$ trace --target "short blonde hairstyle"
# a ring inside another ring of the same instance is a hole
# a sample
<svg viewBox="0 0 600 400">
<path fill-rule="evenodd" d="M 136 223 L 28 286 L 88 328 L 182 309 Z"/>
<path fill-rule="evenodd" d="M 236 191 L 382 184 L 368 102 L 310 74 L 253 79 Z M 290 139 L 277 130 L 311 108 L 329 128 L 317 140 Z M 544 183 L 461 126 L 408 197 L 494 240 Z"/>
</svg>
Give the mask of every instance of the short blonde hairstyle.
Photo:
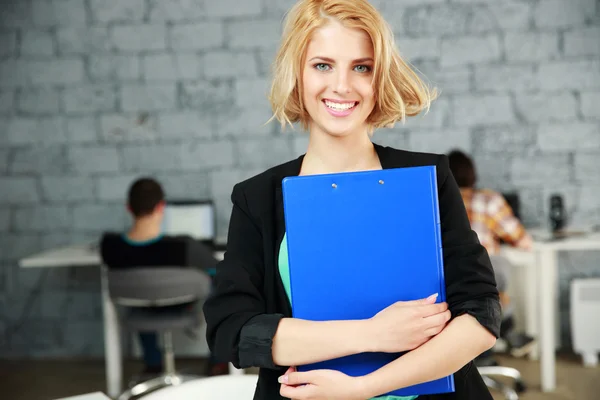
<svg viewBox="0 0 600 400">
<path fill-rule="evenodd" d="M 428 110 L 432 101 L 437 97 L 437 91 L 429 88 L 402 58 L 396 48 L 392 31 L 379 12 L 366 0 L 300 0 L 291 8 L 285 19 L 281 44 L 272 67 L 273 79 L 269 97 L 274 116 L 269 120 L 277 119 L 283 127 L 298 122 L 307 130 L 310 117 L 304 107 L 302 93 L 302 70 L 307 46 L 314 31 L 332 20 L 340 21 L 345 27 L 361 29 L 370 36 L 374 52 L 373 86 L 375 93 L 375 108 L 367 120 L 370 126 L 369 133 L 380 127 L 393 127 L 396 122 L 405 120 L 407 116 L 414 116 L 424 110 Z"/>
</svg>

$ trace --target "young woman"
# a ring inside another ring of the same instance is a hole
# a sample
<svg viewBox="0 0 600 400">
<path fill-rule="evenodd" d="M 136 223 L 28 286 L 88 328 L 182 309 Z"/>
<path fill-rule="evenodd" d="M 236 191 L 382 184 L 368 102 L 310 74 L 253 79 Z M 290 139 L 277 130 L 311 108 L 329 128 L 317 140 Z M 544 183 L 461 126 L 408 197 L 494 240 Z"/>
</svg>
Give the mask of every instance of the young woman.
<svg viewBox="0 0 600 400">
<path fill-rule="evenodd" d="M 204 306 L 209 346 L 219 360 L 232 362 L 238 367 L 260 367 L 259 379 L 254 399 L 291 399 L 365 400 L 396 389 L 454 374 L 456 391 L 450 394 L 419 396 L 419 400 L 434 399 L 492 399 L 472 362 L 476 356 L 493 346 L 499 330 L 500 309 L 493 271 L 487 254 L 471 229 L 457 185 L 449 170 L 447 156 L 403 151 L 373 144 L 370 137 L 375 129 L 393 124 L 428 108 L 435 94 L 424 85 L 397 53 L 391 31 L 379 13 L 365 0 L 301 0 L 287 15 L 281 46 L 275 61 L 271 100 L 275 116 L 283 125 L 299 122 L 310 134 L 307 154 L 235 185 L 231 196 L 233 204 L 225 259 L 218 265 L 213 294 Z M 445 271 L 447 303 L 433 304 L 435 297 L 392 305 L 368 320 L 314 322 L 292 318 L 289 297 L 289 277 L 281 184 L 285 176 L 320 174 L 418 166 L 436 164 Z M 295 372 L 292 367 L 367 351 L 410 352 L 365 377 L 350 377 L 335 371 Z"/>
</svg>

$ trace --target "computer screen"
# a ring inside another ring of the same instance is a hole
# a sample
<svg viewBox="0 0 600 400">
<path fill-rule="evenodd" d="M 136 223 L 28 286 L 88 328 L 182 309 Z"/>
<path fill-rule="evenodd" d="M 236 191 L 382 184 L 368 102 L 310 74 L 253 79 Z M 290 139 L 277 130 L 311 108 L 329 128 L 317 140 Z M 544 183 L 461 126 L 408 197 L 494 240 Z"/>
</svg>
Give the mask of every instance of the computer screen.
<svg viewBox="0 0 600 400">
<path fill-rule="evenodd" d="M 505 199 L 508 204 L 512 209 L 513 213 L 517 219 L 521 219 L 520 201 L 519 196 L 517 192 L 506 192 L 502 193 L 502 195 Z"/>
<path fill-rule="evenodd" d="M 174 236 L 181 235 L 188 235 L 195 239 L 200 240 L 211 241 L 215 239 L 215 209 L 212 201 L 208 200 L 204 201 L 167 201 L 163 226 L 163 233 Z"/>
</svg>

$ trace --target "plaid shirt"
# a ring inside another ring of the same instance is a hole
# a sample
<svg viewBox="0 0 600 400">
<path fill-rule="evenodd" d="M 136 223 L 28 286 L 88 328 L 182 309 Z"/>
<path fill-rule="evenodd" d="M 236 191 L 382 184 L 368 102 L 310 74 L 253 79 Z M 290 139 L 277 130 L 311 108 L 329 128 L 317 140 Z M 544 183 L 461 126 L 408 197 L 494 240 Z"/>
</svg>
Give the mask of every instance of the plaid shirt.
<svg viewBox="0 0 600 400">
<path fill-rule="evenodd" d="M 526 235 L 526 231 L 520 222 L 514 215 L 512 210 L 502 195 L 494 191 L 486 189 L 470 189 L 462 188 L 461 193 L 472 229 L 476 232 L 481 243 L 485 247 L 489 254 L 494 254 L 498 253 L 501 239 L 510 244 L 515 244 L 522 239 Z"/>
</svg>

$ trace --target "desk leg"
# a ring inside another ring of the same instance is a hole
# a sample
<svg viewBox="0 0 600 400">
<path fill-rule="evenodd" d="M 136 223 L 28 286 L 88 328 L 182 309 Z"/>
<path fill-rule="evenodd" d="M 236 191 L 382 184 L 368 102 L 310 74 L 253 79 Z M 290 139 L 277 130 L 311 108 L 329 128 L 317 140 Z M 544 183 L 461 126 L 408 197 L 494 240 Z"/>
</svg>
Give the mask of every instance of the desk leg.
<svg viewBox="0 0 600 400">
<path fill-rule="evenodd" d="M 525 329 L 527 334 L 535 338 L 539 338 L 540 329 L 539 328 L 539 300 L 538 287 L 542 270 L 540 267 L 538 257 L 533 257 L 533 265 L 527 265 L 525 269 L 525 288 L 526 292 L 524 297 L 525 299 Z M 531 360 L 539 360 L 539 342 L 533 349 L 529 356 Z"/>
<path fill-rule="evenodd" d="M 105 350 L 105 371 L 108 397 L 116 398 L 121 394 L 122 384 L 122 361 L 119 323 L 115 305 L 110 299 L 108 287 L 108 280 L 106 272 L 106 266 L 101 266 L 102 295 Z"/>
<path fill-rule="evenodd" d="M 555 355 L 556 346 L 555 343 L 555 308 L 557 284 L 557 256 L 556 252 L 550 249 L 541 249 L 537 251 L 538 268 L 540 268 L 539 283 L 540 328 L 541 362 L 541 384 L 543 392 L 550 392 L 555 390 L 556 386 Z"/>
</svg>

